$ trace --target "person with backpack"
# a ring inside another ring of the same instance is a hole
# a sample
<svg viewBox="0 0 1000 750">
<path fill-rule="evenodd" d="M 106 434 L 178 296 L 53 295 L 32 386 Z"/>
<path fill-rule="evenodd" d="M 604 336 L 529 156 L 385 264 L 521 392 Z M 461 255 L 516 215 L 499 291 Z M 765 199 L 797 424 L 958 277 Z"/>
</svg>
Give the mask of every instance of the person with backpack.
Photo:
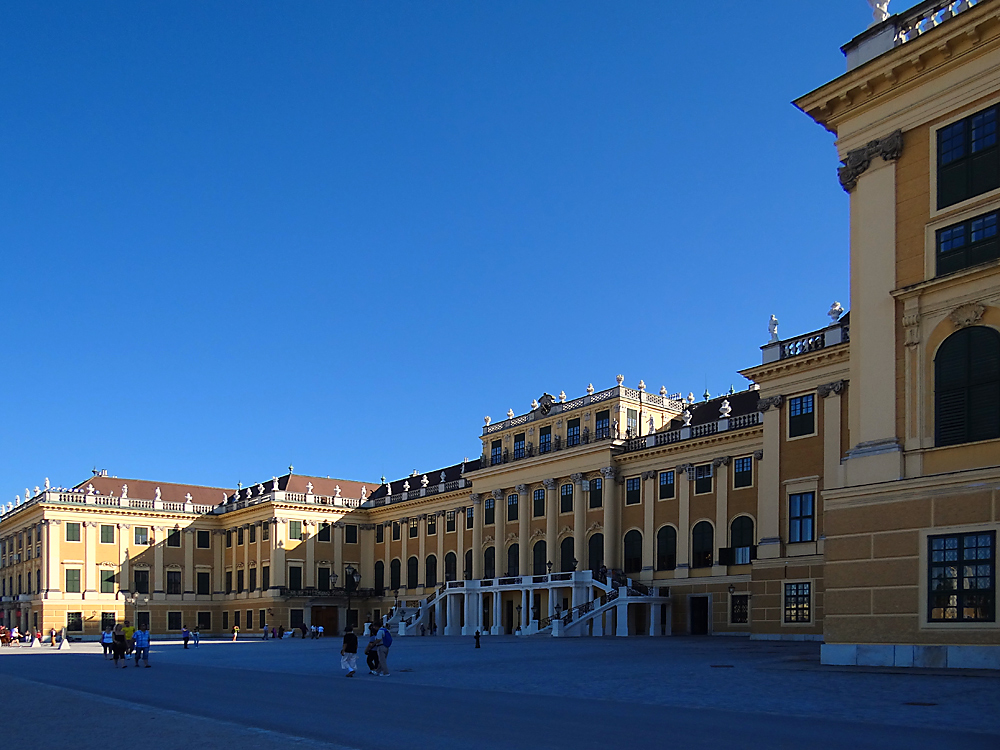
<svg viewBox="0 0 1000 750">
<path fill-rule="evenodd" d="M 387 664 L 388 652 L 392 642 L 392 637 L 388 628 L 384 625 L 378 630 L 377 641 L 376 640 L 379 666 L 376 674 L 379 676 L 389 676 L 389 672 Z"/>
</svg>

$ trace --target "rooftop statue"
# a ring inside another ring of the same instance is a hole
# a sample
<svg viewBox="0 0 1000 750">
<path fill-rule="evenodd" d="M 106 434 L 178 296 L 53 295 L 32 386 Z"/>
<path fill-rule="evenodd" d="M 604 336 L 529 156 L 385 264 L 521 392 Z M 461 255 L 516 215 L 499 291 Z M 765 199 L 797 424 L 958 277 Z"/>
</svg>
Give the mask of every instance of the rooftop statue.
<svg viewBox="0 0 1000 750">
<path fill-rule="evenodd" d="M 127 484 L 123 484 L 122 489 L 121 499 L 127 499 L 128 497 L 128 486 Z"/>
<path fill-rule="evenodd" d="M 774 343 L 779 341 L 778 332 L 778 328 L 779 322 L 775 315 L 771 314 L 768 325 L 768 329 L 770 336 L 769 343 Z"/>
<path fill-rule="evenodd" d="M 153 498 L 157 501 L 161 500 L 161 491 L 159 487 L 156 487 L 155 492 L 155 498 Z"/>
<path fill-rule="evenodd" d="M 890 14 L 888 8 L 890 0 L 868 0 L 868 3 L 872 10 L 873 16 L 873 25 L 882 22 L 889 18 Z"/>
<path fill-rule="evenodd" d="M 836 323 L 839 319 L 842 314 L 843 314 L 844 310 L 839 301 L 835 301 L 828 312 L 828 316 L 830 317 L 832 323 Z"/>
</svg>

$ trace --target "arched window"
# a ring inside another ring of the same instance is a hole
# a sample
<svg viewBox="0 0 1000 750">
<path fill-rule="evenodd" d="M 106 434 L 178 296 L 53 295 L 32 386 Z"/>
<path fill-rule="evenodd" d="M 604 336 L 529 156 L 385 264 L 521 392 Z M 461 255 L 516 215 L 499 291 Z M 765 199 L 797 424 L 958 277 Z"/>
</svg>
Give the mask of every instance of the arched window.
<svg viewBox="0 0 1000 750">
<path fill-rule="evenodd" d="M 390 568 L 390 590 L 398 590 L 401 586 L 401 564 L 398 558 L 391 561 Z"/>
<path fill-rule="evenodd" d="M 519 545 L 515 543 L 508 548 L 507 557 L 507 565 L 506 576 L 515 576 L 519 575 Z"/>
<path fill-rule="evenodd" d="M 417 557 L 411 556 L 407 562 L 407 588 L 416 588 L 418 585 L 418 567 L 419 565 Z"/>
<path fill-rule="evenodd" d="M 752 519 L 746 516 L 740 516 L 733 520 L 731 527 L 731 543 L 733 558 L 733 564 L 749 564 L 754 557 L 754 524 Z"/>
<path fill-rule="evenodd" d="M 463 575 L 465 580 L 469 580 L 472 578 L 473 566 L 472 552 L 471 549 L 466 551 L 465 555 Z"/>
<path fill-rule="evenodd" d="M 546 544 L 544 540 L 540 540 L 532 547 L 533 575 L 543 575 L 547 573 L 546 562 Z"/>
<path fill-rule="evenodd" d="M 447 552 L 445 559 L 445 581 L 453 581 L 457 579 L 457 555 L 453 552 Z"/>
<path fill-rule="evenodd" d="M 714 536 L 713 529 L 710 523 L 706 521 L 700 521 L 695 526 L 692 533 L 692 567 L 710 567 L 713 563 L 713 558 Z"/>
<path fill-rule="evenodd" d="M 374 585 L 376 592 L 380 592 L 384 590 L 385 586 L 385 566 L 383 561 L 380 560 L 375 563 L 375 585 Z"/>
<path fill-rule="evenodd" d="M 624 567 L 623 569 L 626 574 L 640 572 L 642 568 L 642 534 L 637 530 L 634 529 L 625 534 L 624 541 Z"/>
<path fill-rule="evenodd" d="M 676 542 L 677 538 L 676 531 L 672 526 L 662 526 L 657 533 L 657 562 L 656 564 L 657 570 L 674 570 L 676 567 Z"/>
<path fill-rule="evenodd" d="M 596 574 L 604 564 L 604 543 L 603 534 L 599 533 L 595 533 L 590 538 L 588 544 L 588 568 Z"/>
<path fill-rule="evenodd" d="M 573 537 L 569 536 L 564 538 L 560 545 L 560 568 L 561 572 L 572 572 L 575 568 L 574 541 Z"/>
<path fill-rule="evenodd" d="M 430 587 L 435 587 L 437 584 L 437 561 L 435 555 L 430 555 L 426 558 L 425 565 L 425 586 Z"/>
<path fill-rule="evenodd" d="M 483 579 L 491 579 L 495 577 L 496 569 L 496 555 L 494 546 L 489 546 L 484 553 L 484 558 Z"/>
<path fill-rule="evenodd" d="M 981 326 L 972 326 L 960 330 L 948 337 L 940 347 L 935 358 L 935 442 L 937 446 L 946 446 L 1000 437 L 1000 332 Z"/>
</svg>

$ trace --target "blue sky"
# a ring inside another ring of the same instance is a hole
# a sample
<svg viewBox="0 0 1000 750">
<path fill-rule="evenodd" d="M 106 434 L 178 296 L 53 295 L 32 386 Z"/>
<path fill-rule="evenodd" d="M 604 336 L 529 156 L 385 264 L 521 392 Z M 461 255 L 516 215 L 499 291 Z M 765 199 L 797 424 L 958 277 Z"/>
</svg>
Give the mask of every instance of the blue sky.
<svg viewBox="0 0 1000 750">
<path fill-rule="evenodd" d="M 613 386 L 615 376 L 687 393 L 745 387 L 736 369 L 757 364 L 769 314 L 779 316 L 782 336 L 820 328 L 833 299 L 848 305 L 848 199 L 837 184 L 834 139 L 789 103 L 844 71 L 841 45 L 866 28 L 871 14 L 864 0 L 747 2 L 511 2 L 9 3 L 0 8 L 0 248 L 3 295 L 0 334 L 5 360 L 0 377 L 0 501 L 44 481 L 69 486 L 102 467 L 119 476 L 230 486 L 270 477 L 294 463 L 297 472 L 365 480 L 429 470 L 478 455 L 482 417 L 524 412 L 543 391 L 572 395 Z"/>
</svg>

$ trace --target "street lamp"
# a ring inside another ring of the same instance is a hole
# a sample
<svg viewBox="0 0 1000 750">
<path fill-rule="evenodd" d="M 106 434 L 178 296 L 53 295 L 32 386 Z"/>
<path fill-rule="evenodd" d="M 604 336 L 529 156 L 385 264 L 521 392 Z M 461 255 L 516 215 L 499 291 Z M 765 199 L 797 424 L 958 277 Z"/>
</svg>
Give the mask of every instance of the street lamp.
<svg viewBox="0 0 1000 750">
<path fill-rule="evenodd" d="M 148 596 L 134 592 L 125 592 L 125 603 L 133 605 L 133 619 L 136 628 L 138 628 L 137 611 L 140 604 L 145 605 L 148 600 Z"/>
<path fill-rule="evenodd" d="M 553 564 L 550 560 L 546 564 L 546 566 L 548 574 L 551 574 L 551 572 Z"/>
<path fill-rule="evenodd" d="M 579 562 L 575 556 L 572 560 L 572 567 L 573 571 L 576 571 L 579 563 Z"/>
<path fill-rule="evenodd" d="M 348 601 L 347 606 L 347 626 L 350 627 L 351 595 L 353 591 L 357 589 L 361 579 L 360 573 L 348 564 L 345 570 L 345 587 L 347 594 Z"/>
</svg>

